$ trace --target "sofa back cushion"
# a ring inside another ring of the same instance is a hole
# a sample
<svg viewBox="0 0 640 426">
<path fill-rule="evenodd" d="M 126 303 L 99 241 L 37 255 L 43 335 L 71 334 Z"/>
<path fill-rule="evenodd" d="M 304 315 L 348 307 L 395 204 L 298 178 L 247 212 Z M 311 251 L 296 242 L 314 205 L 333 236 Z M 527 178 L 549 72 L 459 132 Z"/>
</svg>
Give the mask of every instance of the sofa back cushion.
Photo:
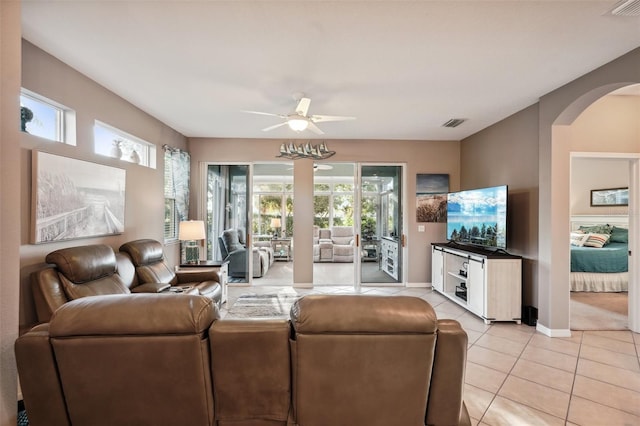
<svg viewBox="0 0 640 426">
<path fill-rule="evenodd" d="M 207 330 L 219 315 L 211 299 L 200 296 L 151 294 L 132 294 L 124 296 L 107 296 L 96 298 L 84 298 L 65 304 L 53 315 L 49 331 L 53 350 L 71 425 L 113 425 L 136 424 L 163 425 L 213 425 L 213 401 Z"/>
<path fill-rule="evenodd" d="M 336 424 L 371 425 L 413 425 L 424 424 L 435 349 L 437 326 L 436 316 L 431 306 L 423 299 L 408 297 L 353 296 L 308 295 L 298 300 L 291 309 L 294 406 L 296 422 L 308 426 Z"/>
<path fill-rule="evenodd" d="M 329 229 L 323 228 L 318 231 L 319 240 L 331 240 L 331 230 Z"/>
<path fill-rule="evenodd" d="M 209 332 L 213 378 L 214 400 L 216 418 L 221 424 L 239 425 L 241 424 L 262 425 L 286 424 L 291 408 L 291 363 L 289 341 L 289 323 L 285 320 L 240 320 L 226 321 L 215 321 Z"/>
<path fill-rule="evenodd" d="M 228 253 L 229 253 L 245 247 L 240 243 L 238 232 L 238 229 L 228 229 L 223 231 L 222 236 L 222 240 Z"/>
<path fill-rule="evenodd" d="M 45 259 L 47 263 L 55 264 L 58 270 L 62 287 L 68 299 L 72 300 L 89 296 L 115 294 L 125 294 L 130 292 L 116 271 L 116 257 L 111 247 L 103 244 L 72 247 L 58 250 L 48 254 Z"/>
<path fill-rule="evenodd" d="M 128 242 L 120 246 L 119 251 L 122 252 L 127 253 L 136 267 L 152 264 L 164 261 L 164 256 L 162 244 L 156 240 L 150 239 L 140 239 L 138 240 Z"/>
<path fill-rule="evenodd" d="M 343 245 L 349 245 L 353 242 L 354 234 L 353 227 L 349 226 L 333 226 L 331 229 L 331 238 L 334 244 Z"/>
<path fill-rule="evenodd" d="M 91 281 L 112 275 L 116 272 L 116 258 L 113 249 L 109 246 L 102 244 L 97 244 L 59 249 L 48 254 L 44 260 L 48 263 L 55 264 L 61 274 L 74 283 L 79 284 Z"/>
</svg>

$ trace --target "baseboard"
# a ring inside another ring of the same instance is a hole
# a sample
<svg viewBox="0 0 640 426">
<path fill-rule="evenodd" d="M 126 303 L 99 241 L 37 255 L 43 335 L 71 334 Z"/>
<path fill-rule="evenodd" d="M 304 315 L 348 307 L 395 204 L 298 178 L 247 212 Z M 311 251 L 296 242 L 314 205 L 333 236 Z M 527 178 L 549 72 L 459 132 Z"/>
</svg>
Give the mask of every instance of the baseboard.
<svg viewBox="0 0 640 426">
<path fill-rule="evenodd" d="M 432 287 L 431 283 L 409 283 L 409 281 L 406 285 L 407 288 L 430 288 Z"/>
<path fill-rule="evenodd" d="M 293 286 L 295 288 L 314 288 L 313 283 L 294 283 Z"/>
<path fill-rule="evenodd" d="M 549 337 L 571 337 L 571 330 L 569 329 L 550 329 L 542 325 L 541 325 L 539 321 L 536 325 L 536 331 L 537 331 Z"/>
</svg>

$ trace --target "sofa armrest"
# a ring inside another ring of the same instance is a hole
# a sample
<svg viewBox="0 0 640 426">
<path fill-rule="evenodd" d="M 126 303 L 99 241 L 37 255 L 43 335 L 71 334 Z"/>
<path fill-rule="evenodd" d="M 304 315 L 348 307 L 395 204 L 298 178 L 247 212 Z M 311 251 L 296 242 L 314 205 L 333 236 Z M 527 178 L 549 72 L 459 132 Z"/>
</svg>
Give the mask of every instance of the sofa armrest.
<svg viewBox="0 0 640 426">
<path fill-rule="evenodd" d="M 55 311 L 61 306 L 69 301 L 62 286 L 57 270 L 52 267 L 46 267 L 35 271 L 31 275 L 31 282 L 34 301 L 38 319 L 38 322 L 48 322 Z"/>
<path fill-rule="evenodd" d="M 468 338 L 466 333 L 458 322 L 454 320 L 438 320 L 438 328 L 431 383 L 428 400 L 426 418 L 426 424 L 433 425 L 456 425 L 464 419 L 465 408 L 463 404 L 463 396 Z"/>
<path fill-rule="evenodd" d="M 53 349 L 50 343 L 49 332 L 49 324 L 42 324 L 35 327 L 17 339 L 15 345 L 16 362 L 24 401 L 29 414 L 29 421 L 33 424 L 43 424 L 62 426 L 71 424 L 68 418 L 62 389 L 58 376 Z"/>
<path fill-rule="evenodd" d="M 172 286 L 167 283 L 144 283 L 146 284 L 139 285 L 131 289 L 131 293 L 158 293 L 167 289 Z"/>
<path fill-rule="evenodd" d="M 214 281 L 222 284 L 222 275 L 219 268 L 218 270 L 212 270 L 196 271 L 192 270 L 186 271 L 180 271 L 176 272 L 176 276 L 179 284 L 193 283 L 195 282 Z"/>
</svg>

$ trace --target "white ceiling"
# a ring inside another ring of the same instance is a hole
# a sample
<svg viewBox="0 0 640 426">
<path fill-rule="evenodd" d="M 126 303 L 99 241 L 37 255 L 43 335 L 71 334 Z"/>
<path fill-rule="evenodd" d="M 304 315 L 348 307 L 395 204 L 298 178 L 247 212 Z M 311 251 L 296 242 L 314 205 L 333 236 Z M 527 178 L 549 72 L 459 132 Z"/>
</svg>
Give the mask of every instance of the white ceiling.
<svg viewBox="0 0 640 426">
<path fill-rule="evenodd" d="M 186 136 L 297 139 L 365 139 L 460 140 L 536 102 L 539 97 L 640 46 L 640 17 L 620 17 L 607 14 L 618 2 L 609 0 L 472 1 L 158 1 L 22 0 L 24 37 Z M 277 117 L 247 114 L 243 109 L 284 114 L 294 112 L 296 92 L 302 92 L 312 99 L 309 114 L 356 116 L 356 121 L 318 123 L 325 135 L 320 137 L 308 131 L 298 134 L 284 126 L 267 133 L 260 130 L 279 122 Z M 469 119 L 457 128 L 444 128 L 440 125 L 452 118 Z"/>
</svg>

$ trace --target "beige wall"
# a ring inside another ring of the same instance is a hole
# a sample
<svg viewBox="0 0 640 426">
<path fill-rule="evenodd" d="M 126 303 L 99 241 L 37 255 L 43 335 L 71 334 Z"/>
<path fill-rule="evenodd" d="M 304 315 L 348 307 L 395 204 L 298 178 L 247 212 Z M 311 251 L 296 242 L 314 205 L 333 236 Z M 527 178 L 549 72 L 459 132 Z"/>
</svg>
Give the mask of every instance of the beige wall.
<svg viewBox="0 0 640 426">
<path fill-rule="evenodd" d="M 538 103 L 462 141 L 461 146 L 461 186 L 469 187 L 503 183 L 510 184 L 510 195 L 513 189 L 523 193 L 530 201 L 515 202 L 516 206 L 520 205 L 518 216 L 510 218 L 510 226 L 523 235 L 509 236 L 510 250 L 527 257 L 526 262 L 533 262 L 530 279 L 525 275 L 524 301 L 538 307 L 538 329 L 550 335 L 566 335 L 569 331 L 569 251 L 566 238 L 569 232 L 570 198 L 570 152 L 580 151 L 640 153 L 638 139 L 638 107 L 634 104 L 629 111 L 617 114 L 611 109 L 603 120 L 595 108 L 608 108 L 615 103 L 630 103 L 631 99 L 617 99 L 606 105 L 595 104 L 593 110 L 586 109 L 614 89 L 640 82 L 640 47 L 611 62 L 542 97 Z M 622 126 L 622 122 L 636 122 L 636 127 Z M 493 167 L 493 163 L 500 163 L 501 167 Z"/>
<path fill-rule="evenodd" d="M 20 228 L 20 282 L 21 294 L 20 325 L 33 324 L 35 317 L 29 282 L 29 274 L 33 269 L 41 266 L 47 253 L 63 247 L 96 243 L 105 243 L 117 250 L 122 243 L 139 238 L 150 238 L 163 241 L 164 200 L 163 195 L 163 144 L 186 149 L 186 140 L 183 136 L 111 92 L 25 40 L 22 45 L 22 83 L 23 87 L 60 103 L 76 111 L 77 146 L 72 146 L 48 141 L 25 133 L 21 133 L 20 168 L 20 216 L 22 220 Z M 30 243 L 31 220 L 31 157 L 34 150 L 41 151 L 125 169 L 126 173 L 125 229 L 122 235 L 34 245 Z M 156 170 L 94 154 L 93 141 L 93 123 L 97 119 L 156 145 Z M 177 243 L 166 248 L 170 262 L 177 259 Z"/>
<path fill-rule="evenodd" d="M 20 1 L 0 1 L 0 192 L 0 276 L 0 426 L 16 426 L 17 378 L 13 346 L 18 335 L 19 289 L 19 257 L 20 225 L 22 217 L 18 208 L 20 196 L 15 184 L 20 180 L 20 163 L 16 160 L 19 156 L 19 109 L 17 103 L 20 85 L 20 40 L 21 34 Z"/>
<path fill-rule="evenodd" d="M 415 214 L 416 173 L 444 173 L 450 175 L 450 188 L 456 191 L 459 187 L 459 142 L 447 141 L 328 140 L 329 147 L 338 153 L 329 160 L 333 162 L 385 162 L 406 164 L 406 181 L 405 190 L 407 227 L 406 231 L 408 248 L 408 268 L 407 281 L 411 284 L 421 284 L 430 283 L 431 277 L 430 243 L 444 241 L 446 234 L 445 224 L 425 223 L 425 232 L 419 232 Z M 282 141 L 269 139 L 216 139 L 194 138 L 189 140 L 189 147 L 192 157 L 192 176 L 196 176 L 198 162 L 229 162 L 233 163 L 282 161 L 275 158 Z M 296 249 L 294 278 L 296 283 L 308 284 L 311 278 L 312 260 L 311 244 L 312 238 L 312 215 L 297 215 L 294 242 Z M 311 207 L 313 188 L 312 160 L 296 160 L 294 172 L 296 196 L 294 206 L 300 203 L 308 203 L 306 212 Z M 199 188 L 192 186 L 192 194 L 198 193 Z M 192 180 L 192 185 L 197 185 L 197 181 Z"/>
<path fill-rule="evenodd" d="M 571 162 L 570 207 L 570 215 L 626 215 L 628 212 L 628 207 L 624 206 L 591 207 L 590 202 L 591 190 L 595 189 L 627 187 L 629 184 L 629 169 L 623 160 L 591 158 L 573 158 Z"/>
<path fill-rule="evenodd" d="M 508 184 L 508 206 L 507 251 L 513 254 L 523 256 L 523 304 L 537 306 L 537 278 L 536 263 L 538 247 L 537 239 L 538 227 L 537 217 L 538 211 L 538 108 L 537 103 L 517 113 L 501 122 L 463 140 L 461 144 L 461 188 L 466 189 Z"/>
</svg>

